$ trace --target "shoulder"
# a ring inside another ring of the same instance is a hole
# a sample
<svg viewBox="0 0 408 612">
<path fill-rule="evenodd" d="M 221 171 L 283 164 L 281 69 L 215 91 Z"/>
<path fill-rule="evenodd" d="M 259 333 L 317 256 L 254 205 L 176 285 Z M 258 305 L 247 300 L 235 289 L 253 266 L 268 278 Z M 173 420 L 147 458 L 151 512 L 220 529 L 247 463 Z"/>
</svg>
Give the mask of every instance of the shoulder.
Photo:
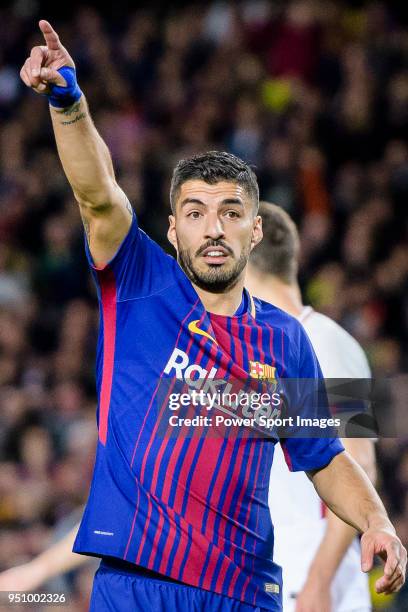
<svg viewBox="0 0 408 612">
<path fill-rule="evenodd" d="M 280 336 L 285 337 L 285 344 L 294 358 L 298 362 L 302 353 L 306 350 L 308 353 L 311 349 L 311 342 L 306 332 L 298 319 L 274 305 L 258 298 L 254 298 L 256 313 L 256 324 L 272 328 L 273 332 L 278 332 Z"/>
<path fill-rule="evenodd" d="M 256 318 L 258 322 L 274 327 L 278 327 L 289 334 L 295 331 L 302 333 L 303 328 L 297 318 L 282 310 L 276 306 L 263 300 L 253 297 L 256 311 Z"/>
<path fill-rule="evenodd" d="M 331 318 L 318 312 L 312 311 L 304 320 L 302 323 L 317 354 L 326 378 L 333 377 L 352 377 L 365 378 L 370 376 L 370 370 L 366 355 L 360 344 L 347 331 Z M 328 374 L 324 370 L 329 370 Z"/>
<path fill-rule="evenodd" d="M 143 297 L 149 297 L 161 293 L 173 284 L 186 285 L 186 278 L 175 258 L 168 254 L 138 226 L 137 217 L 133 215 L 131 226 L 115 254 L 104 266 L 100 267 L 95 266 L 85 237 L 85 247 L 89 262 L 98 286 L 109 278 L 109 282 L 114 284 L 116 300 L 120 302 Z M 99 291 L 97 296 L 101 299 L 102 295 Z"/>
</svg>

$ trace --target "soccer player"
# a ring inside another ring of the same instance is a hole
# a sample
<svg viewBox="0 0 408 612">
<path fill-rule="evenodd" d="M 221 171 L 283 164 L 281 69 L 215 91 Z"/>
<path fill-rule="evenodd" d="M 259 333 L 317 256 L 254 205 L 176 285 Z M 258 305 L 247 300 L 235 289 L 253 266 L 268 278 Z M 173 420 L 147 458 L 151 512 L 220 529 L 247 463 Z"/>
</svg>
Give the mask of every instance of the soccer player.
<svg viewBox="0 0 408 612">
<path fill-rule="evenodd" d="M 277 445 L 272 466 L 270 491 L 278 490 L 280 495 L 270 496 L 275 532 L 274 558 L 283 568 L 284 585 L 283 598 L 285 612 L 304 606 L 324 612 L 325 608 L 337 612 L 361 611 L 371 609 L 366 575 L 360 570 L 360 547 L 355 530 L 339 519 L 328 508 L 322 513 L 322 505 L 313 487 L 302 473 L 289 476 L 281 449 Z M 263 240 L 252 253 L 245 284 L 252 292 L 297 317 L 305 327 L 326 378 L 369 378 L 370 370 L 364 352 L 355 340 L 334 321 L 308 307 L 303 306 L 297 279 L 299 240 L 295 225 L 286 212 L 276 205 L 261 202 L 259 210 L 263 224 Z M 0 574 L 0 588 L 12 590 L 33 590 L 51 577 L 72 569 L 87 561 L 86 557 L 71 552 L 78 526 L 70 534 L 28 563 Z M 369 439 L 344 439 L 343 444 L 374 481 L 376 471 L 373 444 Z"/>
<path fill-rule="evenodd" d="M 271 473 L 271 491 L 278 490 L 280 494 L 270 495 L 269 501 L 275 529 L 274 559 L 283 569 L 283 605 L 285 612 L 366 612 L 371 609 L 367 577 L 360 569 L 360 544 L 355 530 L 324 507 L 309 480 L 301 473 L 289 475 L 281 449 L 277 446 Z M 274 304 L 296 317 L 303 325 L 311 341 L 325 378 L 362 379 L 371 378 L 370 368 L 362 348 L 347 332 L 331 319 L 303 305 L 297 278 L 299 251 L 299 239 L 296 226 L 284 210 L 273 204 L 261 202 L 259 211 L 263 221 L 263 240 L 252 252 L 245 285 L 254 295 Z M 344 446 L 374 481 L 376 472 L 373 442 L 369 439 L 346 438 L 342 440 Z"/>
<path fill-rule="evenodd" d="M 99 442 L 89 498 L 74 546 L 74 552 L 103 557 L 95 577 L 90 610 L 241 610 L 281 610 L 281 570 L 272 560 L 273 531 L 268 504 L 269 475 L 275 446 L 270 438 L 257 436 L 165 436 L 159 428 L 167 409 L 161 393 L 164 387 L 170 392 L 181 382 L 211 387 L 233 380 L 247 383 L 252 362 L 258 370 L 273 368 L 277 378 L 321 378 L 321 371 L 306 334 L 297 319 L 266 303 L 253 299 L 243 286 L 249 253 L 262 237 L 256 176 L 246 164 L 228 153 L 212 152 L 180 161 L 174 170 L 170 193 L 171 211 L 168 238 L 177 251 L 178 261 L 167 255 L 139 229 L 130 203 L 116 181 L 109 152 L 93 124 L 84 95 L 77 84 L 74 63 L 50 24 L 42 19 L 39 23 L 46 45 L 34 47 L 21 70 L 21 79 L 33 90 L 48 97 L 53 128 L 62 165 L 76 197 L 85 228 L 87 256 L 98 291 L 101 319 L 97 361 L 98 419 Z M 283 443 L 290 469 L 307 471 L 324 503 L 362 533 L 362 562 L 369 569 L 377 552 L 385 559 L 384 574 L 377 582 L 378 591 L 389 593 L 399 589 L 405 580 L 406 553 L 371 483 L 337 438 L 288 439 Z M 299 397 L 299 409 L 307 416 L 309 407 L 306 398 Z"/>
</svg>

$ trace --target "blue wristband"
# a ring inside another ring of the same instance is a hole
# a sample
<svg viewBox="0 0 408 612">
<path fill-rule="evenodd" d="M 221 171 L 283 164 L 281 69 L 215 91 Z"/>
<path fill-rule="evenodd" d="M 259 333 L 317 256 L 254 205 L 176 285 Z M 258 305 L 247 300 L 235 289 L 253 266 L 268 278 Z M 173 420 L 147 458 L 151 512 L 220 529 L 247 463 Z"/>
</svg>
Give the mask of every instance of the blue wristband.
<svg viewBox="0 0 408 612">
<path fill-rule="evenodd" d="M 65 66 L 56 71 L 66 80 L 67 84 L 66 86 L 60 86 L 53 84 L 50 85 L 51 89 L 51 93 L 47 95 L 50 104 L 55 107 L 62 108 L 68 107 L 75 103 L 81 97 L 82 93 L 78 85 L 76 78 L 76 73 L 74 67 Z"/>
</svg>

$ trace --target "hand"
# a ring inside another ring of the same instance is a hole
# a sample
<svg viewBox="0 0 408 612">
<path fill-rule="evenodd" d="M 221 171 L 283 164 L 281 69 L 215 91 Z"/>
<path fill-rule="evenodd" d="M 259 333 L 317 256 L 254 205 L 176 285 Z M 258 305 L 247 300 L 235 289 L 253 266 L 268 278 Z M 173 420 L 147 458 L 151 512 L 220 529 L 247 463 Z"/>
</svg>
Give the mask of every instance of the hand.
<svg viewBox="0 0 408 612">
<path fill-rule="evenodd" d="M 313 578 L 308 577 L 302 589 L 299 593 L 296 598 L 295 612 L 331 612 L 331 603 L 330 584 L 329 582 L 317 580 Z"/>
<path fill-rule="evenodd" d="M 361 542 L 361 567 L 364 572 L 370 571 L 373 565 L 374 554 L 378 554 L 382 558 L 385 563 L 383 576 L 375 582 L 376 593 L 390 594 L 400 590 L 405 581 L 407 558 L 407 551 L 399 539 L 391 530 L 370 528 L 362 535 Z"/>
<path fill-rule="evenodd" d="M 44 575 L 41 567 L 33 562 L 27 562 L 29 563 L 14 567 L 0 573 L 0 591 L 30 591 L 35 590 L 44 582 Z"/>
<path fill-rule="evenodd" d="M 20 72 L 20 76 L 24 83 L 38 93 L 42 94 L 46 94 L 50 93 L 50 84 L 55 84 L 59 86 L 66 86 L 66 81 L 57 71 L 64 66 L 69 66 L 75 68 L 75 64 L 67 51 L 62 45 L 57 34 L 49 23 L 49 22 L 42 20 L 38 23 L 47 45 L 33 47 L 31 51 L 30 56 L 25 62 Z"/>
</svg>

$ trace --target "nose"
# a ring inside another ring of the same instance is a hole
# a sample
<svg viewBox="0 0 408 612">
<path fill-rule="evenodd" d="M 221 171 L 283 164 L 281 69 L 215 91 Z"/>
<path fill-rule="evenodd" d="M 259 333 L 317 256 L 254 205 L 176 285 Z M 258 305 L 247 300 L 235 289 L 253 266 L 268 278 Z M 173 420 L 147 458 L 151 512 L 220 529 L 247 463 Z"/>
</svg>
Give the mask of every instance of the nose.
<svg viewBox="0 0 408 612">
<path fill-rule="evenodd" d="M 205 238 L 215 240 L 223 238 L 225 234 L 222 222 L 220 218 L 216 212 L 207 215 L 207 220 L 205 230 Z"/>
</svg>

